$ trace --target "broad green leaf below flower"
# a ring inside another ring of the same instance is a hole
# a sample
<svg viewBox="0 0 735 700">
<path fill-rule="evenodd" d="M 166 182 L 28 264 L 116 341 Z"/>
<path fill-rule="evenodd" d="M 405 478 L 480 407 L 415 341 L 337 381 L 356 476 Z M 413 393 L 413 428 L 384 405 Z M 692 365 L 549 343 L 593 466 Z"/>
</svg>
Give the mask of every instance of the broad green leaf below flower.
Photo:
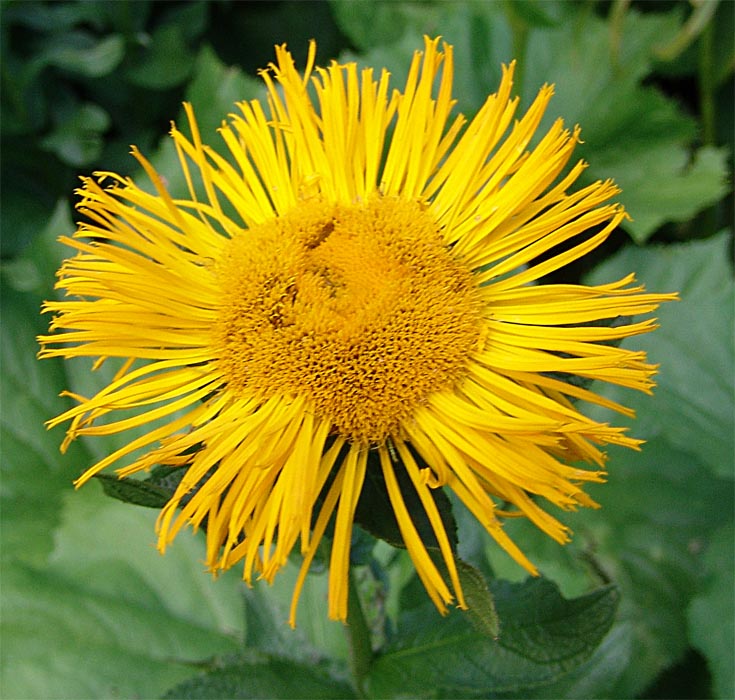
<svg viewBox="0 0 735 700">
<path fill-rule="evenodd" d="M 484 635 L 473 627 L 464 616 L 455 612 L 443 620 L 423 604 L 404 614 L 398 624 L 398 631 L 387 650 L 376 661 L 370 673 L 370 693 L 375 697 L 485 697 L 505 692 L 521 696 L 529 688 L 555 681 L 588 658 L 604 637 L 613 621 L 618 602 L 618 593 L 614 586 L 605 586 L 575 599 L 565 600 L 554 585 L 546 579 L 529 579 L 523 584 L 491 583 L 500 622 L 498 639 Z"/>
</svg>

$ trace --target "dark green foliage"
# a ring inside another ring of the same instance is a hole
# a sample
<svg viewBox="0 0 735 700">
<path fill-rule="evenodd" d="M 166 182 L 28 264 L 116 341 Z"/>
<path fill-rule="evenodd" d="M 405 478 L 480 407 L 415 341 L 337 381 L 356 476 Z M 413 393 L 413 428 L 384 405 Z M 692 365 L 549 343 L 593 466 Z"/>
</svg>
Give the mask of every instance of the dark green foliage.
<svg viewBox="0 0 735 700">
<path fill-rule="evenodd" d="M 375 537 L 383 540 L 395 546 L 405 547 L 389 497 L 377 455 L 374 451 L 368 458 L 368 466 L 364 485 L 360 496 L 354 520 Z M 438 551 L 439 547 L 436 537 L 416 491 L 404 467 L 399 463 L 394 466 L 397 480 L 407 508 L 415 517 L 414 524 L 421 539 L 427 546 Z M 456 549 L 456 529 L 448 497 L 440 489 L 434 491 L 432 495 L 451 545 Z"/>
<path fill-rule="evenodd" d="M 126 503 L 152 508 L 162 508 L 169 500 L 172 492 L 143 480 L 139 480 L 128 478 L 119 479 L 108 474 L 102 473 L 94 477 L 100 481 L 106 495 Z"/>
</svg>

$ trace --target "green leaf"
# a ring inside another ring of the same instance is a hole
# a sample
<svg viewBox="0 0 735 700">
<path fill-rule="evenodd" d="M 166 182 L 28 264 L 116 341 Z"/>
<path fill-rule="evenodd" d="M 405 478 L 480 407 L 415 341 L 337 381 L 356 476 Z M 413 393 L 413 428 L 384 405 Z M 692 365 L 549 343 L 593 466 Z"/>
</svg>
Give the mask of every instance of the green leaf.
<svg viewBox="0 0 735 700">
<path fill-rule="evenodd" d="M 106 495 L 126 503 L 152 508 L 162 508 L 170 499 L 173 492 L 145 481 L 128 478 L 120 478 L 107 474 L 101 473 L 94 476 L 101 484 Z"/>
<path fill-rule="evenodd" d="M 15 291 L 22 293 L 30 293 L 29 297 L 23 297 L 29 305 L 38 304 L 33 316 L 45 330 L 47 325 L 46 321 L 41 322 L 40 307 L 42 299 L 52 295 L 55 276 L 60 261 L 71 250 L 57 240 L 60 235 L 70 235 L 75 228 L 68 202 L 60 200 L 44 223 L 44 228 L 37 233 L 32 242 L 24 251 L 23 255 L 8 262 L 4 261 L 0 270 L 3 282 Z"/>
<path fill-rule="evenodd" d="M 636 409 L 637 417 L 632 423 L 632 434 L 648 439 L 640 453 L 614 448 L 609 449 L 608 483 L 588 488 L 602 510 L 565 514 L 563 520 L 576 532 L 574 542 L 555 556 L 553 549 L 560 550 L 527 522 L 508 522 L 505 529 L 514 540 L 524 542 L 524 550 L 546 575 L 571 580 L 588 571 L 601 571 L 619 584 L 622 596 L 620 623 L 630 628 L 629 662 L 616 682 L 603 687 L 608 696 L 631 697 L 642 693 L 663 671 L 679 661 L 687 651 L 689 626 L 686 612 L 697 591 L 702 567 L 701 554 L 717 529 L 731 520 L 733 510 L 732 449 L 733 431 L 733 341 L 732 337 L 733 281 L 728 236 L 723 234 L 704 241 L 650 248 L 626 247 L 594 271 L 584 282 L 594 284 L 615 280 L 634 270 L 650 291 L 680 291 L 682 301 L 666 304 L 657 312 L 661 327 L 648 335 L 623 341 L 626 347 L 646 350 L 650 360 L 661 364 L 653 397 L 601 384 L 595 390 Z M 495 572 L 502 577 L 510 573 L 506 559 L 490 546 L 488 550 Z M 592 410 L 587 412 L 598 420 L 612 420 L 609 412 Z"/>
<path fill-rule="evenodd" d="M 249 639 L 258 638 L 258 631 L 271 624 L 271 630 L 267 643 L 259 647 L 277 655 L 285 655 L 305 663 L 318 657 L 328 658 L 339 665 L 347 661 L 349 653 L 343 622 L 328 619 L 325 608 L 329 587 L 327 571 L 319 573 L 311 572 L 307 577 L 299 600 L 296 629 L 292 630 L 288 625 L 289 610 L 300 563 L 289 562 L 277 575 L 271 586 L 262 581 L 253 584 L 253 588 L 244 592 L 246 600 L 246 628 Z M 255 605 L 260 609 L 255 619 L 251 610 Z"/>
<path fill-rule="evenodd" d="M 325 669 L 313 664 L 303 664 L 289 659 L 250 654 L 248 658 L 238 660 L 182 683 L 169 690 L 162 697 L 179 700 L 192 700 L 196 699 L 219 700 L 265 698 L 282 699 L 301 698 L 356 698 L 352 688 L 343 680 L 332 677 Z"/>
<path fill-rule="evenodd" d="M 62 524 L 54 533 L 55 549 L 43 566 L 5 565 L 3 573 L 2 650 L 2 697 L 44 698 L 117 697 L 156 697 L 173 684 L 183 681 L 201 664 L 211 664 L 241 649 L 242 625 L 239 576 L 225 574 L 215 581 L 202 570 L 202 541 L 184 533 L 163 557 L 153 547 L 155 513 L 112 501 L 95 488 L 88 486 L 66 497 Z"/>
<path fill-rule="evenodd" d="M 103 473 L 94 475 L 100 482 L 106 495 L 126 503 L 152 508 L 161 508 L 170 500 L 187 471 L 187 467 L 170 467 L 158 465 L 151 470 L 150 475 L 142 479 L 131 478 L 127 477 L 121 478 Z M 216 469 L 212 468 L 202 478 L 197 486 L 187 493 L 181 500 L 181 506 L 186 505 L 198 490 L 201 484 L 205 482 Z M 206 522 L 201 526 L 206 530 Z"/>
<path fill-rule="evenodd" d="M 160 465 L 152 469 L 149 476 L 144 479 L 145 483 L 160 489 L 172 495 L 185 475 L 188 467 L 178 467 L 174 468 L 166 466 Z M 209 470 L 205 476 L 206 479 L 210 474 Z"/>
<path fill-rule="evenodd" d="M 592 495 L 599 496 L 608 520 L 592 525 L 590 516 L 585 518 L 596 546 L 599 565 L 620 585 L 623 597 L 619 619 L 631 625 L 633 632 L 631 659 L 615 690 L 618 697 L 627 697 L 640 693 L 662 671 L 681 659 L 687 648 L 687 606 L 696 589 L 700 564 L 697 553 L 706 543 L 712 531 L 733 511 L 732 484 L 703 476 L 701 464 L 692 455 L 673 450 L 660 440 L 651 440 L 644 448 L 648 463 L 635 459 L 634 453 L 613 452 L 610 463 L 611 476 L 602 498 L 602 489 Z"/>
<path fill-rule="evenodd" d="M 19 156 L 11 157 L 8 153 L 12 150 L 20 151 L 20 148 L 14 149 L 4 147 L 4 158 L 7 169 L 3 168 L 3 205 L 0 211 L 0 227 L 3 233 L 0 243 L 0 257 L 4 261 L 16 258 L 25 249 L 47 222 L 54 210 L 54 194 L 46 183 L 40 183 L 36 177 L 26 169 L 14 167 Z M 35 152 L 34 168 L 54 167 L 59 165 L 57 159 L 49 153 Z M 13 183 L 9 183 L 5 173 L 11 173 L 14 179 Z"/>
<path fill-rule="evenodd" d="M 362 66 L 369 66 L 378 71 L 385 67 L 390 73 L 392 87 L 403 89 L 414 51 L 423 49 L 425 35 L 431 37 L 440 36 L 455 47 L 453 91 L 459 101 L 458 110 L 470 116 L 479 108 L 489 94 L 497 90 L 501 74 L 501 64 L 509 62 L 513 57 L 510 39 L 512 32 L 503 15 L 501 3 L 445 3 L 386 2 L 382 3 L 358 3 L 338 3 L 340 15 L 354 18 L 354 27 L 350 26 L 348 33 L 358 46 L 365 44 L 366 50 L 358 57 L 346 52 L 340 57 L 340 61 L 355 60 Z M 382 34 L 373 30 L 382 23 L 389 24 L 396 28 L 390 32 L 400 31 L 400 38 L 391 42 L 384 41 Z"/>
<path fill-rule="evenodd" d="M 682 301 L 664 304 L 657 313 L 661 328 L 647 335 L 627 342 L 626 346 L 645 350 L 651 362 L 660 363 L 655 392 L 655 410 L 650 410 L 652 399 L 648 396 L 615 390 L 610 393 L 639 412 L 636 431 L 642 437 L 661 435 L 674 446 L 693 454 L 708 465 L 714 474 L 733 477 L 733 455 L 735 451 L 735 397 L 731 388 L 735 385 L 735 370 L 732 359 L 735 354 L 735 343 L 732 332 L 735 321 L 735 282 L 729 258 L 730 237 L 723 233 L 708 240 L 651 249 L 628 247 L 597 268 L 587 281 L 592 284 L 614 280 L 634 270 L 649 290 L 661 292 L 678 291 Z"/>
<path fill-rule="evenodd" d="M 355 513 L 355 522 L 375 537 L 395 547 L 405 548 L 405 543 L 399 528 L 376 454 L 372 452 L 368 459 L 368 469 Z M 499 624 L 493 598 L 482 574 L 477 568 L 455 556 L 459 578 L 468 606 L 467 617 L 480 633 L 494 637 L 498 634 Z M 433 528 L 409 476 L 401 463 L 396 463 L 395 468 L 396 477 L 404 500 L 420 539 L 427 548 L 436 566 L 448 582 L 449 577 Z M 452 503 L 442 489 L 431 490 L 431 496 L 437 508 L 455 555 L 458 543 L 457 526 L 452 510 Z M 419 589 L 417 596 L 423 597 L 426 593 Z"/>
<path fill-rule="evenodd" d="M 236 571 L 225 573 L 216 578 L 208 574 L 202 562 L 204 547 L 203 539 L 188 530 L 183 531 L 162 556 L 156 549 L 155 523 L 157 515 L 154 511 L 113 501 L 103 494 L 101 489 L 91 484 L 66 496 L 62 526 L 56 533 L 56 545 L 48 568 L 81 586 L 109 595 L 117 594 L 135 600 L 147 590 L 152 592 L 170 616 L 215 631 L 232 640 L 241 640 L 243 632 L 240 577 Z M 124 567 L 134 577 L 144 581 L 145 585 L 129 587 L 113 574 L 107 572 L 108 566 Z"/>
<path fill-rule="evenodd" d="M 636 697 L 663 671 L 680 660 L 688 648 L 686 610 L 697 588 L 702 565 L 700 553 L 715 530 L 732 517 L 734 504 L 732 481 L 712 477 L 696 455 L 672 447 L 660 437 L 647 442 L 640 453 L 620 448 L 609 449 L 608 483 L 589 487 L 590 494 L 602 507 L 598 510 L 586 509 L 562 515 L 562 521 L 573 529 L 574 540 L 562 548 L 526 520 L 508 521 L 504 529 L 514 541 L 523 543 L 523 550 L 544 574 L 564 583 L 567 591 L 577 589 L 580 582 L 603 578 L 614 580 L 621 590 L 621 604 L 616 627 L 623 626 L 629 631 L 618 643 L 627 645 L 627 652 L 621 648 L 617 656 L 627 654 L 630 660 L 621 667 L 616 685 L 609 679 L 596 692 L 607 697 Z M 488 543 L 487 554 L 498 577 L 518 577 L 518 567 L 493 544 Z M 604 678 L 608 671 L 600 669 L 589 671 Z M 655 412 L 658 406 L 654 402 L 648 412 Z"/>
<path fill-rule="evenodd" d="M 82 444 L 72 444 L 62 465 L 59 451 L 64 429 L 45 430 L 44 422 L 66 409 L 70 402 L 58 396 L 65 386 L 63 361 L 59 359 L 37 360 L 38 345 L 34 336 L 47 330 L 47 319 L 40 315 L 41 300 L 52 284 L 58 245 L 49 238 L 55 232 L 68 232 L 70 224 L 67 205 L 58 206 L 45 232 L 37 238 L 24 257 L 2 267 L 2 332 L 0 336 L 0 361 L 2 365 L 0 432 L 2 447 L 2 474 L 0 500 L 2 557 L 39 565 L 50 552 L 53 544 L 53 529 L 58 523 L 62 495 L 72 488 L 71 481 L 75 474 L 67 468 L 69 463 L 82 463 L 89 458 Z"/>
<path fill-rule="evenodd" d="M 41 33 L 64 32 L 75 26 L 86 24 L 99 30 L 106 22 L 106 18 L 109 11 L 109 3 L 102 2 L 62 3 L 47 4 L 32 2 L 6 2 L 3 11 L 3 21 L 9 24 L 16 24 L 26 28 L 31 28 Z M 146 3 L 141 3 L 141 10 L 144 15 Z"/>
<path fill-rule="evenodd" d="M 53 131 L 41 141 L 41 147 L 54 153 L 65 163 L 72 166 L 86 165 L 99 157 L 103 146 L 103 135 L 108 129 L 110 125 L 110 118 L 107 112 L 97 105 L 89 103 L 79 106 L 70 118 L 66 119 L 59 123 Z"/>
<path fill-rule="evenodd" d="M 218 57 L 211 47 L 204 46 L 197 56 L 193 78 L 187 87 L 186 98 L 194 107 L 202 135 L 207 135 L 210 144 L 215 145 L 216 130 L 231 112 L 236 111 L 235 103 L 264 96 L 265 90 L 263 81 L 245 74 L 238 67 L 224 64 Z"/>
<path fill-rule="evenodd" d="M 735 679 L 732 654 L 735 647 L 735 530 L 731 522 L 715 533 L 704 556 L 705 584 L 700 592 L 693 600 L 688 612 L 691 641 L 706 656 L 713 681 L 715 696 L 724 699 L 735 697 Z"/>
<path fill-rule="evenodd" d="M 225 66 L 210 47 L 204 46 L 199 53 L 195 63 L 193 77 L 187 88 L 186 99 L 192 104 L 203 141 L 226 157 L 227 150 L 221 138 L 216 131 L 229 114 L 236 111 L 235 102 L 250 99 L 263 94 L 263 83 L 245 74 L 236 67 Z M 168 189 L 175 196 L 188 197 L 189 193 L 174 145 L 169 136 L 162 139 L 158 150 L 151 159 L 158 172 L 165 177 Z M 182 111 L 177 120 L 177 125 L 185 134 L 189 133 L 186 119 Z M 142 186 L 147 179 L 141 172 L 135 180 Z M 228 211 L 227 202 L 222 202 L 224 209 Z M 197 172 L 192 175 L 197 179 Z"/>
<path fill-rule="evenodd" d="M 112 34 L 104 38 L 97 40 L 85 31 L 75 30 L 54 37 L 47 45 L 43 54 L 38 60 L 65 70 L 88 77 L 100 77 L 109 74 L 116 68 L 123 58 L 125 50 L 125 42 L 123 36 L 116 34 Z"/>
<path fill-rule="evenodd" d="M 524 2 L 505 2 L 506 13 L 530 27 L 551 27 L 555 26 L 560 22 L 557 18 L 553 16 L 553 4 L 545 0 L 524 0 Z"/>
<path fill-rule="evenodd" d="M 146 39 L 146 46 L 140 59 L 126 71 L 126 76 L 132 84 L 149 89 L 158 90 L 167 89 L 180 84 L 190 75 L 194 64 L 194 55 L 188 47 L 184 35 L 184 27 L 174 24 L 169 24 L 161 27 Z"/>
<path fill-rule="evenodd" d="M 377 659 L 369 676 L 370 693 L 378 698 L 412 695 L 423 697 L 486 697 L 490 694 L 509 692 L 522 696 L 526 689 L 556 680 L 589 658 L 605 636 L 614 618 L 618 602 L 617 590 L 609 585 L 572 600 L 563 599 L 555 585 L 545 579 L 533 579 L 521 584 L 496 582 L 491 585 L 501 623 L 500 634 L 497 641 L 477 631 L 463 615 L 452 614 L 441 622 L 429 604 L 408 612 L 399 620 L 398 633 L 388 649 Z"/>
<path fill-rule="evenodd" d="M 500 622 L 493 597 L 485 578 L 479 570 L 464 561 L 456 559 L 458 574 L 468 608 L 466 614 L 476 629 L 487 636 L 497 639 L 500 632 Z"/>
<path fill-rule="evenodd" d="M 0 339 L 0 357 L 3 369 L 1 388 L 3 409 L 0 413 L 0 426 L 2 441 L 2 501 L 2 557 L 18 557 L 28 562 L 40 563 L 51 550 L 53 529 L 58 523 L 58 512 L 63 492 L 70 489 L 73 474 L 62 467 L 59 457 L 59 445 L 64 433 L 59 429 L 47 432 L 42 423 L 68 406 L 57 395 L 65 388 L 62 361 L 49 360 L 40 364 L 35 358 L 38 348 L 33 335 L 45 331 L 45 322 L 39 315 L 40 300 L 32 294 L 18 292 L 3 284 L 2 289 L 3 311 L 3 327 Z M 84 450 L 78 445 L 69 451 L 69 459 L 84 459 Z"/>
<path fill-rule="evenodd" d="M 703 209 L 716 203 L 727 194 L 727 150 L 710 147 L 701 148 L 691 156 L 683 146 L 674 142 L 665 143 L 659 138 L 643 138 L 642 130 L 638 127 L 637 136 L 642 140 L 634 144 L 630 135 L 625 140 L 628 153 L 638 155 L 634 161 L 629 155 L 624 156 L 619 147 L 594 154 L 594 173 L 613 178 L 623 191 L 619 198 L 633 218 L 622 225 L 638 243 L 644 242 L 664 223 L 686 221 Z M 645 120 L 653 124 L 657 121 L 655 112 L 650 110 L 645 113 Z M 631 114 L 631 123 L 640 122 L 642 114 Z M 645 100 L 640 97 L 637 104 L 643 104 Z"/>
<path fill-rule="evenodd" d="M 38 362 L 35 334 L 46 332 L 48 319 L 39 314 L 41 299 L 48 296 L 62 249 L 54 237 L 72 229 L 67 205 L 59 206 L 46 231 L 37 237 L 25 256 L 2 268 L 3 317 L 1 343 L 3 373 L 2 390 L 2 507 L 3 607 L 1 617 L 0 697 L 57 698 L 155 696 L 191 675 L 193 665 L 239 650 L 242 625 L 239 576 L 223 576 L 215 582 L 202 571 L 202 542 L 183 535 L 163 558 L 152 548 L 155 514 L 112 502 L 91 485 L 74 493 L 71 481 L 93 459 L 83 440 L 74 442 L 63 457 L 59 452 L 63 428 L 45 432 L 43 422 L 67 408 L 68 401 L 57 396 L 68 384 L 69 363 L 54 359 Z M 101 437 L 97 448 L 109 452 L 109 438 Z"/>
<path fill-rule="evenodd" d="M 434 2 L 398 2 L 379 0 L 369 3 L 358 0 L 333 0 L 330 4 L 335 18 L 340 28 L 359 50 L 368 51 L 378 45 L 394 45 L 403 35 L 409 26 L 434 17 L 435 11 Z"/>
<path fill-rule="evenodd" d="M 607 700 L 611 697 L 610 690 L 618 681 L 623 672 L 630 664 L 632 630 L 627 623 L 615 624 L 589 659 L 553 683 L 524 691 L 524 696 L 526 700 L 547 698 L 551 700 L 579 698 L 581 700 L 590 700 L 594 699 Z"/>
<path fill-rule="evenodd" d="M 245 648 L 256 648 L 262 652 L 278 656 L 286 656 L 295 633 L 283 626 L 284 611 L 280 609 L 274 598 L 261 588 L 243 588 L 243 597 L 245 620 Z M 297 641 L 302 642 L 302 637 L 299 633 Z"/>
<path fill-rule="evenodd" d="M 458 515 L 458 543 L 459 557 L 455 552 L 455 563 L 467 606 L 463 613 L 478 632 L 494 638 L 498 636 L 500 625 L 493 595 L 486 581 L 494 577 L 486 565 L 486 559 L 481 553 L 487 538 L 487 533 L 455 497 L 451 502 Z M 403 585 L 395 579 L 388 587 L 388 594 L 391 587 L 400 590 L 400 609 L 407 610 L 422 604 L 426 599 L 426 590 L 415 575 L 414 563 L 408 562 L 409 580 L 408 585 Z M 428 551 L 434 562 L 447 581 L 449 580 L 445 564 L 439 552 L 435 550 Z M 463 553 L 468 560 L 462 558 Z"/>
<path fill-rule="evenodd" d="M 654 66 L 654 45 L 677 31 L 680 20 L 677 8 L 668 14 L 628 12 L 622 25 L 616 28 L 590 14 L 583 22 L 567 20 L 553 30 L 536 30 L 529 35 L 523 70 L 523 92 L 528 101 L 544 82 L 555 83 L 555 95 L 540 128 L 540 133 L 559 115 L 570 125 L 580 124 L 584 143 L 578 151 L 590 164 L 584 180 L 613 178 L 622 189 L 620 199 L 634 219 L 623 225 L 638 242 L 645 241 L 662 223 L 687 219 L 726 195 L 726 153 L 712 148 L 703 149 L 690 158 L 691 144 L 697 133 L 696 121 L 682 112 L 674 102 L 651 88 L 644 87 L 641 82 Z"/>
<path fill-rule="evenodd" d="M 406 547 L 392 506 L 376 452 L 372 451 L 368 457 L 368 466 L 365 479 L 355 513 L 355 522 L 375 537 L 398 547 Z M 411 515 L 419 537 L 425 546 L 438 552 L 439 548 L 435 533 L 417 493 L 403 465 L 399 463 L 394 466 L 397 481 L 407 508 Z M 447 496 L 442 489 L 431 490 L 431 495 L 435 503 L 451 545 L 456 549 L 456 524 L 452 515 L 452 506 Z"/>
<path fill-rule="evenodd" d="M 107 561 L 103 574 L 119 588 L 113 591 L 94 590 L 48 570 L 17 566 L 3 573 L 3 619 L 2 696 L 30 698 L 129 697 L 154 697 L 167 687 L 191 674 L 189 664 L 232 652 L 238 647 L 236 640 L 171 615 L 135 572 Z M 90 571 L 90 575 L 100 578 L 100 571 Z"/>
<path fill-rule="evenodd" d="M 210 20 L 209 15 L 211 11 L 208 0 L 194 0 L 194 1 L 179 5 L 171 4 L 166 6 L 161 13 L 161 25 L 178 26 L 182 32 L 184 38 L 188 41 L 197 40 L 206 29 Z"/>
</svg>

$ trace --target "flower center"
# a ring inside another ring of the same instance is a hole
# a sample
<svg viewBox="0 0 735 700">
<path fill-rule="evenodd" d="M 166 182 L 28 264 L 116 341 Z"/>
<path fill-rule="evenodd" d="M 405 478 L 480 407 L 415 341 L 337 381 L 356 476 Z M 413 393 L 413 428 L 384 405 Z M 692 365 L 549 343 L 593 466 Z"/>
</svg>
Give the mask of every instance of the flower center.
<svg viewBox="0 0 735 700">
<path fill-rule="evenodd" d="M 229 241 L 216 270 L 224 297 L 214 332 L 214 349 L 229 389 L 239 396 L 301 395 L 309 400 L 317 416 L 329 419 L 338 433 L 360 444 L 381 444 L 429 394 L 452 386 L 462 374 L 470 355 L 482 342 L 481 304 L 471 271 L 452 257 L 430 216 L 415 202 L 376 197 L 365 204 L 346 206 L 313 201 L 302 203 L 293 212 L 250 229 Z"/>
</svg>

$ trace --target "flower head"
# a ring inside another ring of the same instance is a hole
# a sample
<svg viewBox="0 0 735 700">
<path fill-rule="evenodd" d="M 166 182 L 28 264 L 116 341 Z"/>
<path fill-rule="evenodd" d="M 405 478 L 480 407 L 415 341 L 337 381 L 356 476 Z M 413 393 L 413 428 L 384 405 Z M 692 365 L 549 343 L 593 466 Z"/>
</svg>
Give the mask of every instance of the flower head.
<svg viewBox="0 0 735 700">
<path fill-rule="evenodd" d="M 537 570 L 502 528 L 503 517 L 524 515 L 559 543 L 568 540 L 568 529 L 544 509 L 596 505 L 583 490 L 585 482 L 602 481 L 605 444 L 639 446 L 621 429 L 586 418 L 574 404 L 577 399 L 632 413 L 564 376 L 596 379 L 649 392 L 655 368 L 643 355 L 610 342 L 654 329 L 653 319 L 611 325 L 604 320 L 650 312 L 672 295 L 647 294 L 629 278 L 597 287 L 536 282 L 599 245 L 626 216 L 608 180 L 570 191 L 585 164 L 565 169 L 579 137 L 559 120 L 530 148 L 553 88 L 544 86 L 526 113 L 514 121 L 519 99 L 511 97 L 513 65 L 504 69 L 501 83 L 472 120 L 452 115 L 452 47 L 427 38 L 424 51 L 415 54 L 404 90 L 389 92 L 389 75 L 334 62 L 326 69 L 314 68 L 314 44 L 302 77 L 285 47 L 276 47 L 277 62 L 261 74 L 267 87 L 268 115 L 258 101 L 242 102 L 219 131 L 228 152 L 226 158 L 203 143 L 190 105 L 186 105 L 190 137 L 173 127 L 172 136 L 190 192 L 176 200 L 147 159 L 132 151 L 156 187 L 153 193 L 118 175 L 104 172 L 83 180 L 78 208 L 87 217 L 73 237 L 64 239 L 78 254 L 62 263 L 58 285 L 68 299 L 47 302 L 52 332 L 40 338 L 42 356 L 120 358 L 121 365 L 110 384 L 49 423 L 71 422 L 62 449 L 78 436 L 147 429 L 82 474 L 77 485 L 128 456 L 121 477 L 162 465 L 187 470 L 156 524 L 162 552 L 185 524 L 206 525 L 207 564 L 215 572 L 239 564 L 248 583 L 257 574 L 271 581 L 298 542 L 304 558 L 291 611 L 327 526 L 333 519 L 329 582 L 329 616 L 345 619 L 351 531 L 370 455 L 376 457 L 405 545 L 432 600 L 442 612 L 451 600 L 465 606 L 452 548 L 431 491 L 449 487 L 507 552 L 532 574 Z M 403 497 L 400 480 L 412 482 L 444 562 L 440 568 L 426 549 Z"/>
</svg>

